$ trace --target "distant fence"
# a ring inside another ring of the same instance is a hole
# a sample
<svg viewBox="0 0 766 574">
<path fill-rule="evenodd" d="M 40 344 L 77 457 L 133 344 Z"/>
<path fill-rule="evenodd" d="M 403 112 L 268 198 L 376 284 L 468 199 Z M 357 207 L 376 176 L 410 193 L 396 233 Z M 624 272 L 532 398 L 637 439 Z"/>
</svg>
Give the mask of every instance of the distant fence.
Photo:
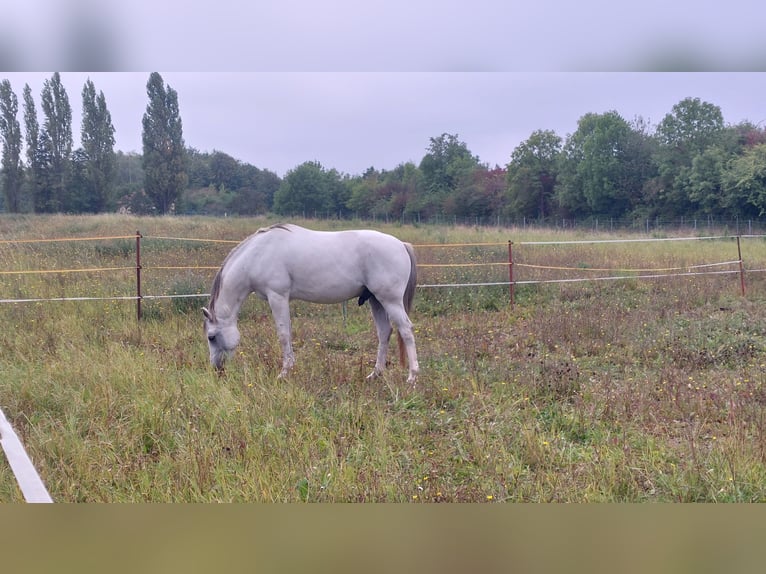
<svg viewBox="0 0 766 574">
<path fill-rule="evenodd" d="M 376 223 L 410 225 L 459 226 L 534 229 L 576 230 L 594 232 L 611 232 L 654 233 L 658 232 L 688 230 L 694 233 L 705 231 L 709 233 L 723 232 L 735 235 L 752 235 L 766 233 L 766 218 L 712 217 L 681 217 L 670 219 L 655 217 L 634 218 L 628 217 L 547 217 L 543 218 L 527 217 L 510 217 L 498 215 L 477 215 L 467 216 L 409 213 L 399 215 L 377 214 L 362 215 L 357 212 L 347 213 L 339 213 L 315 210 L 311 212 L 299 212 L 288 215 L 295 217 L 331 221 L 349 220 Z"/>
</svg>

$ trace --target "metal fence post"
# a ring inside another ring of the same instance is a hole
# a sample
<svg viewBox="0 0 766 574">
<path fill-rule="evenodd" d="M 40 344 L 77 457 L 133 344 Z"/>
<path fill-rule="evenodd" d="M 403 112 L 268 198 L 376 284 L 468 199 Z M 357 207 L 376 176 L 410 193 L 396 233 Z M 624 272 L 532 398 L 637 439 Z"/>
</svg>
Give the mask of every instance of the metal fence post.
<svg viewBox="0 0 766 574">
<path fill-rule="evenodd" d="M 515 301 L 515 289 L 513 267 L 512 241 L 508 239 L 508 249 L 509 271 L 509 287 L 511 306 L 513 308 Z"/>
<path fill-rule="evenodd" d="M 740 237 L 738 234 L 737 239 L 738 259 L 740 274 L 740 279 L 741 293 L 744 297 L 746 293 L 745 282 L 745 277 L 742 257 L 741 252 Z"/>
<path fill-rule="evenodd" d="M 136 234 L 136 285 L 137 297 L 136 301 L 137 319 L 139 322 L 142 318 L 142 303 L 141 280 L 141 241 L 142 235 L 137 229 Z"/>
</svg>

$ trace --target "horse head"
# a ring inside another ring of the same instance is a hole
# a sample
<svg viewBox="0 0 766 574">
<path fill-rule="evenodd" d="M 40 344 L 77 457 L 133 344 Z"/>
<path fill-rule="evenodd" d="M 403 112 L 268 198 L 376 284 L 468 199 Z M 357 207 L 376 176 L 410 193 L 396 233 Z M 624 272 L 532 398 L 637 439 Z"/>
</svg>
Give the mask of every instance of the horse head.
<svg viewBox="0 0 766 574">
<path fill-rule="evenodd" d="M 233 352 L 239 344 L 240 336 L 236 323 L 236 319 L 226 321 L 217 319 L 214 313 L 203 307 L 202 310 L 204 318 L 204 329 L 208 343 L 211 363 L 219 374 L 223 372 L 225 358 Z"/>
</svg>

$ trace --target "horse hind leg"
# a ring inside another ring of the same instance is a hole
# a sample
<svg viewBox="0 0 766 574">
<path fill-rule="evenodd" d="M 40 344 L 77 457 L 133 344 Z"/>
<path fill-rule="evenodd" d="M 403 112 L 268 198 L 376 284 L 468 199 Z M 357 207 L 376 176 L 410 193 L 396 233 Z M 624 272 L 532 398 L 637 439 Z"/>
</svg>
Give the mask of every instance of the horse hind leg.
<svg viewBox="0 0 766 574">
<path fill-rule="evenodd" d="M 379 301 L 373 296 L 369 297 L 370 306 L 378 337 L 378 346 L 376 362 L 373 370 L 367 377 L 368 380 L 376 378 L 381 375 L 385 368 L 389 342 L 390 337 L 393 330 L 386 311 Z"/>
<path fill-rule="evenodd" d="M 399 340 L 400 350 L 403 345 L 408 359 L 409 372 L 407 381 L 413 385 L 416 383 L 419 372 L 419 366 L 413 328 L 412 324 L 402 305 L 389 306 L 387 313 L 391 321 L 396 327 Z"/>
</svg>

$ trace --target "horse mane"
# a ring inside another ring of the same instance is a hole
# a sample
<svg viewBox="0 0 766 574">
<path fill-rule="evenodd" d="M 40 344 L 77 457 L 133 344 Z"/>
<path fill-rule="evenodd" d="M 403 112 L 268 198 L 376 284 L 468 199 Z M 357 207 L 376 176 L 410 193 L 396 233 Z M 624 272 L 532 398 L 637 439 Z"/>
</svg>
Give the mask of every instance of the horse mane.
<svg viewBox="0 0 766 574">
<path fill-rule="evenodd" d="M 208 306 L 209 311 L 214 315 L 215 313 L 215 303 L 221 291 L 223 278 L 222 275 L 224 268 L 233 255 L 239 252 L 249 241 L 257 236 L 265 233 L 274 229 L 282 229 L 286 231 L 291 231 L 287 225 L 283 223 L 278 223 L 267 227 L 261 228 L 234 247 L 225 258 L 215 275 L 211 289 L 210 300 Z"/>
</svg>

